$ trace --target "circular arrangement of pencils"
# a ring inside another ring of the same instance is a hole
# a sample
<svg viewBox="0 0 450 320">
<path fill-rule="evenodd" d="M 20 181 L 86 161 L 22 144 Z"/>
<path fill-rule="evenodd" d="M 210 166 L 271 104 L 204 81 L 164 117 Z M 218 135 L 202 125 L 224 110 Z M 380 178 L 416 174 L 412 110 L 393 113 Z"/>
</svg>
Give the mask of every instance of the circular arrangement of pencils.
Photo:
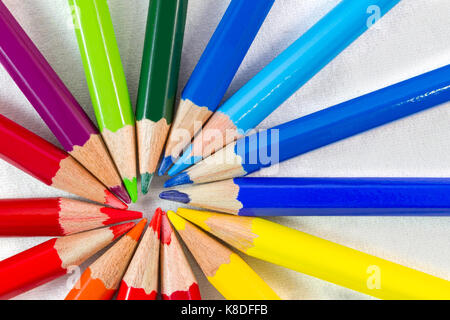
<svg viewBox="0 0 450 320">
<path fill-rule="evenodd" d="M 54 237 L 0 262 L 0 299 L 9 299 L 70 273 L 91 258 L 90 264 L 67 291 L 65 300 L 202 300 L 202 288 L 190 262 L 195 262 L 207 280 L 226 300 L 278 300 L 283 297 L 241 257 L 248 256 L 380 299 L 450 299 L 450 281 L 271 221 L 263 217 L 297 216 L 436 217 L 450 216 L 450 179 L 426 177 L 388 178 L 358 177 L 247 177 L 252 173 L 309 152 L 450 101 L 450 64 L 264 130 L 252 132 L 258 125 L 402 0 L 342 0 L 223 103 L 226 92 L 274 5 L 276 0 L 231 0 L 176 102 L 186 22 L 189 17 L 189 0 L 149 0 L 145 39 L 133 39 L 144 43 L 135 113 L 131 101 L 125 73 L 107 0 L 69 0 L 77 43 L 86 81 L 97 122 L 96 126 L 4 3 L 0 0 L 0 63 L 61 145 L 57 146 L 0 114 L 0 158 L 43 183 L 81 198 L 76 200 L 65 197 L 0 199 L 0 237 Z M 153 177 L 169 175 L 159 198 L 200 209 L 180 208 L 174 211 L 149 207 L 153 214 L 149 222 L 141 212 L 129 210 L 127 205 L 138 202 L 139 186 L 143 196 L 152 191 Z M 367 22 L 374 6 L 379 16 L 373 23 Z"/>
</svg>

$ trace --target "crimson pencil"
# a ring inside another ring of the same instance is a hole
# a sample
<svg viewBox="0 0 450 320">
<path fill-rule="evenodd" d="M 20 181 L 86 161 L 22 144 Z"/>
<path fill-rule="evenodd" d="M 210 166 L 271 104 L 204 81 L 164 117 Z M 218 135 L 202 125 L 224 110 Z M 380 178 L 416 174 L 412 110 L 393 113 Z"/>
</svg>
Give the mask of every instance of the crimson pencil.
<svg viewBox="0 0 450 320">
<path fill-rule="evenodd" d="M 130 197 L 125 189 L 114 163 L 98 130 L 62 81 L 39 50 L 4 4 L 0 0 L 0 62 L 61 144 L 64 150 L 69 153 L 113 192 L 126 202 L 130 203 Z"/>
<path fill-rule="evenodd" d="M 70 155 L 57 147 L 5 117 L 0 114 L 0 158 L 19 168 L 47 185 L 69 192 L 91 200 L 118 208 L 123 209 L 128 207 L 118 199 Z"/>
<path fill-rule="evenodd" d="M 0 200 L 0 236 L 63 236 L 93 229 L 125 221 L 138 219 L 142 217 L 142 213 L 135 211 L 129 211 L 100 206 L 95 204 L 64 198 L 34 198 L 32 199 L 4 199 Z"/>
<path fill-rule="evenodd" d="M 77 266 L 102 249 L 126 232 L 136 224 L 132 222 L 105 228 L 94 230 L 58 238 L 54 238 L 34 247 L 15 255 L 0 262 L 0 299 L 8 299 L 55 279 L 67 273 L 69 267 Z"/>
<path fill-rule="evenodd" d="M 201 300 L 201 297 L 198 284 L 181 246 L 176 236 L 165 212 L 163 212 L 161 220 L 161 292 L 163 300 Z"/>
<path fill-rule="evenodd" d="M 159 249 L 160 243 L 160 233 L 161 215 L 162 211 L 159 207 L 154 214 L 148 228 L 145 233 L 121 282 L 117 298 L 117 300 L 155 300 L 157 296 L 158 282 Z"/>
</svg>

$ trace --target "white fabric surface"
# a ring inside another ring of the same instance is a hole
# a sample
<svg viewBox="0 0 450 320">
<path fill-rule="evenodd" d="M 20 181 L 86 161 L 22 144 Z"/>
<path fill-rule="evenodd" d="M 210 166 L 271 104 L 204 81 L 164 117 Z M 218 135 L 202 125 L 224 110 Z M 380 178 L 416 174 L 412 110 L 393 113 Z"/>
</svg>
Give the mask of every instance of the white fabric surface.
<svg viewBox="0 0 450 320">
<path fill-rule="evenodd" d="M 450 63 L 450 0 L 404 0 L 374 27 L 360 38 L 259 126 L 265 128 L 293 119 Z M 290 176 L 422 176 L 445 177 L 450 175 L 450 103 L 430 110 L 329 146 L 281 164 L 278 171 L 268 169 L 255 175 Z M 272 219 L 292 227 L 450 280 L 450 218 L 332 217 L 293 217 Z M 93 119 L 93 112 L 70 16 L 70 10 L 66 0 L 3 0 L 7 5 L 88 113 Z M 227 93 L 227 98 L 340 1 L 336 0 L 277 0 L 271 12 Z M 110 6 L 133 103 L 136 98 L 148 1 L 138 0 L 109 0 Z M 368 296 L 264 262 L 245 257 L 248 262 L 283 299 L 368 299 Z M 179 86 L 183 87 L 228 4 L 228 0 L 190 0 Z M 0 67 L 0 112 L 55 144 L 57 141 L 4 70 Z M 0 198 L 66 196 L 70 195 L 42 184 L 1 160 L 0 165 Z M 63 299 L 68 292 L 73 276 L 66 276 L 17 297 L 23 299 Z M 155 178 L 149 195 L 141 199 L 129 209 L 142 210 L 150 219 L 155 208 L 176 209 L 177 205 L 157 199 L 165 178 Z M 0 243 L 0 260 L 42 242 L 47 238 L 1 238 Z M 190 256 L 204 298 L 213 299 L 222 297 L 207 281 Z M 91 258 L 82 268 L 93 262 Z"/>
</svg>

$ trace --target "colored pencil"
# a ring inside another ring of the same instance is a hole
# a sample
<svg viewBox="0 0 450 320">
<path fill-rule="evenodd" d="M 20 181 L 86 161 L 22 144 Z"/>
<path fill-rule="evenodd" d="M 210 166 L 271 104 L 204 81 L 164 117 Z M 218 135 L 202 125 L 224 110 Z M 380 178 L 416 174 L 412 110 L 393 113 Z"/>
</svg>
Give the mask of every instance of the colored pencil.
<svg viewBox="0 0 450 320">
<path fill-rule="evenodd" d="M 219 105 L 258 32 L 273 5 L 274 0 L 247 1 L 232 0 L 209 42 L 183 91 L 173 126 L 166 145 L 164 157 L 160 166 L 159 175 L 163 175 L 178 157 L 183 148 L 187 146 L 204 123 L 208 120 Z"/>
<path fill-rule="evenodd" d="M 199 229 L 170 210 L 167 214 L 171 222 L 191 252 L 210 283 L 228 300 L 279 300 L 278 296 L 253 270 L 242 258 L 220 243 L 207 235 Z"/>
<path fill-rule="evenodd" d="M 450 299 L 450 281 L 445 280 L 371 255 L 269 221 L 260 218 L 242 217 L 179 208 L 177 213 L 220 238 L 244 253 L 256 258 L 264 260 L 360 292 L 382 299 Z"/>
<path fill-rule="evenodd" d="M 176 98 L 178 79 L 185 26 L 188 0 L 151 0 L 149 4 L 147 25 L 136 109 L 136 124 L 139 155 L 139 164 L 141 179 L 141 191 L 146 194 L 156 169 L 172 122 L 173 110 Z"/>
<path fill-rule="evenodd" d="M 169 171 L 169 175 L 176 174 L 242 136 L 251 129 L 255 127 L 339 54 L 370 27 L 369 19 L 372 14 L 368 7 L 379 6 L 380 18 L 401 0 L 342 0 L 337 6 L 261 71 L 220 107 L 204 127 L 202 133 L 198 135 L 180 158 Z"/>
<path fill-rule="evenodd" d="M 161 198 L 188 204 L 198 207 L 237 215 L 250 216 L 422 216 L 450 216 L 450 179 L 446 178 L 236 178 L 222 181 L 199 185 L 179 190 L 164 191 L 160 194 Z"/>
<path fill-rule="evenodd" d="M 0 62 L 61 144 L 64 150 L 69 153 L 114 193 L 126 202 L 130 204 L 130 199 L 117 170 L 101 137 L 98 130 L 56 73 L 4 4 L 0 1 Z"/>
<path fill-rule="evenodd" d="M 110 192 L 94 177 L 72 157 L 67 153 L 38 136 L 5 117 L 0 114 L 0 158 L 22 170 L 35 178 L 48 185 L 80 196 L 91 200 L 121 209 L 125 209 L 128 207 L 123 203 Z"/>
<path fill-rule="evenodd" d="M 120 210 L 65 198 L 35 198 L 31 199 L 0 199 L 0 236 L 63 236 L 72 234 L 126 221 L 142 218 L 142 212 Z"/>
<path fill-rule="evenodd" d="M 134 226 L 134 223 L 123 224 L 85 232 L 67 236 L 60 238 L 54 238 L 34 247 L 15 255 L 0 262 L 0 299 L 9 299 L 55 279 L 67 273 L 69 269 L 82 263 L 126 232 Z"/>
<path fill-rule="evenodd" d="M 93 105 L 100 131 L 113 158 L 132 201 L 137 202 L 136 157 L 136 149 L 134 117 L 124 72 L 109 10 L 107 0 L 69 0 L 69 4 L 74 8 L 74 20 L 76 24 L 75 31 L 77 38 Z"/>
<path fill-rule="evenodd" d="M 120 284 L 117 300 L 156 300 L 158 289 L 158 272 L 159 258 L 160 236 L 161 214 L 161 210 L 159 207 L 154 214 L 147 230 L 144 235 Z"/>
<path fill-rule="evenodd" d="M 284 161 L 321 147 L 402 118 L 446 102 L 450 100 L 450 64 L 443 67 L 421 75 L 308 115 L 240 139 L 228 145 L 213 155 L 167 182 L 165 186 L 170 186 L 188 183 L 203 183 L 246 175 L 279 162 Z"/>
<path fill-rule="evenodd" d="M 127 268 L 128 264 L 131 259 L 147 222 L 146 218 L 141 221 L 114 245 L 84 271 L 80 278 L 72 290 L 66 296 L 65 300 L 111 300 L 117 290 L 120 281 Z"/>
<path fill-rule="evenodd" d="M 201 300 L 200 290 L 196 279 L 193 273 L 188 261 L 167 217 L 167 215 L 163 212 L 161 220 L 161 294 L 163 300 Z"/>
</svg>

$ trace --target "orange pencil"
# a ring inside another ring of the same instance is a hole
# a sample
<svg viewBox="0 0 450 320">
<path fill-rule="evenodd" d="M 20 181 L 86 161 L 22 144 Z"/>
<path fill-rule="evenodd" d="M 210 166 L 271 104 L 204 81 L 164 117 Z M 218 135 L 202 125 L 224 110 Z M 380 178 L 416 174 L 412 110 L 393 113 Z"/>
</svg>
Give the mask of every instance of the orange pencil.
<svg viewBox="0 0 450 320">
<path fill-rule="evenodd" d="M 160 245 L 160 231 L 162 210 L 159 207 L 155 212 L 147 230 L 144 235 L 123 279 L 121 283 L 117 298 L 117 300 L 155 300 L 157 296 L 158 280 L 159 247 Z"/>
<path fill-rule="evenodd" d="M 67 273 L 69 267 L 75 266 L 79 265 L 133 227 L 135 223 L 126 223 L 119 225 L 85 232 L 59 238 L 54 238 L 4 260 L 0 262 L 0 299 L 8 299 L 55 279 Z"/>
<path fill-rule="evenodd" d="M 198 284 L 181 246 L 176 236 L 165 212 L 163 212 L 161 220 L 161 292 L 163 300 L 201 300 L 201 297 Z"/>
<path fill-rule="evenodd" d="M 117 289 L 120 281 L 131 259 L 138 242 L 147 222 L 147 219 L 142 219 L 138 224 L 105 253 L 90 266 L 85 271 L 72 290 L 66 296 L 65 300 L 111 300 Z"/>
</svg>

